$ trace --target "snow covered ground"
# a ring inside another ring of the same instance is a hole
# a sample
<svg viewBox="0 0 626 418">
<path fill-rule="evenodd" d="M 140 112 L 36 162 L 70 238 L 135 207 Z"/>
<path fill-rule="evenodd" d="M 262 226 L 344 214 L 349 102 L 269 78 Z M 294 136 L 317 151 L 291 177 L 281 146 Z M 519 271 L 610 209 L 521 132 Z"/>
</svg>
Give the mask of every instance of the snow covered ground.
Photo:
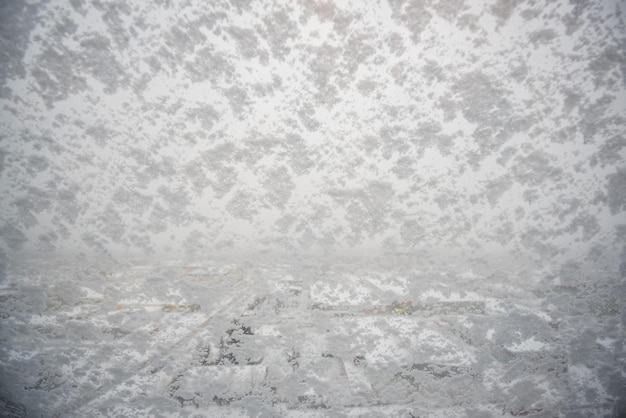
<svg viewBox="0 0 626 418">
<path fill-rule="evenodd" d="M 618 278 L 596 272 L 592 283 L 553 276 L 533 277 L 499 271 L 488 278 L 472 272 L 450 273 L 401 259 L 393 260 L 349 259 L 256 263 L 209 262 L 87 266 L 69 262 L 25 263 L 10 269 L 0 291 L 2 401 L 6 416 L 128 417 L 133 416 L 205 417 L 224 416 L 302 416 L 319 417 L 368 416 L 475 417 L 510 416 L 557 417 L 617 417 L 626 412 L 626 349 L 624 342 L 626 287 Z"/>
</svg>

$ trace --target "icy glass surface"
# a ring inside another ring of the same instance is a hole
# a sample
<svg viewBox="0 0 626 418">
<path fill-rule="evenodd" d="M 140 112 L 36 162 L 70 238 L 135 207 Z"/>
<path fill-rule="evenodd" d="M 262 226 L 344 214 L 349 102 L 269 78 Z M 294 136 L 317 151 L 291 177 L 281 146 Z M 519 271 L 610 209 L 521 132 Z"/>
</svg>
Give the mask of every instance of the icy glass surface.
<svg viewBox="0 0 626 418">
<path fill-rule="evenodd" d="M 2 407 L 13 416 L 411 416 L 467 417 L 472 416 L 619 416 L 623 411 L 623 389 L 626 384 L 624 335 L 625 317 L 620 302 L 626 298 L 626 286 L 614 278 L 595 272 L 592 285 L 585 281 L 563 284 L 551 277 L 543 277 L 541 285 L 533 285 L 527 273 L 499 272 L 497 278 L 471 273 L 443 273 L 441 269 L 401 259 L 374 262 L 370 259 L 299 260 L 295 262 L 247 263 L 206 262 L 193 264 L 131 265 L 101 264 L 96 268 L 65 262 L 25 263 L 9 271 L 2 288 L 0 367 L 2 371 Z"/>
<path fill-rule="evenodd" d="M 559 416 L 617 416 L 626 412 L 624 338 L 626 318 L 626 6 L 621 0 L 494 0 L 268 1 L 0 0 L 0 408 L 6 416 Z"/>
</svg>

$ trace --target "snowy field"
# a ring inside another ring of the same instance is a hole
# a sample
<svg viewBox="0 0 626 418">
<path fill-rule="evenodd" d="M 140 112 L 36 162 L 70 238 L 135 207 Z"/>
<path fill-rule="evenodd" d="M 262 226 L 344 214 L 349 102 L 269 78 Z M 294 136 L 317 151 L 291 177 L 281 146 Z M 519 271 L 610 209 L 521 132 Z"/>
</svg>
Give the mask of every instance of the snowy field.
<svg viewBox="0 0 626 418">
<path fill-rule="evenodd" d="M 488 278 L 472 272 L 449 273 L 398 259 L 391 264 L 381 261 L 348 259 L 331 261 L 302 260 L 293 263 L 210 263 L 84 267 L 74 262 L 26 263 L 9 271 L 0 291 L 2 400 L 6 416 L 128 417 L 132 416 L 195 417 L 304 417 L 385 416 L 414 417 L 617 417 L 626 412 L 624 393 L 626 377 L 625 317 L 620 307 L 626 297 L 626 286 L 614 276 L 590 273 L 593 283 L 552 276 L 535 277 L 498 271 Z"/>
</svg>

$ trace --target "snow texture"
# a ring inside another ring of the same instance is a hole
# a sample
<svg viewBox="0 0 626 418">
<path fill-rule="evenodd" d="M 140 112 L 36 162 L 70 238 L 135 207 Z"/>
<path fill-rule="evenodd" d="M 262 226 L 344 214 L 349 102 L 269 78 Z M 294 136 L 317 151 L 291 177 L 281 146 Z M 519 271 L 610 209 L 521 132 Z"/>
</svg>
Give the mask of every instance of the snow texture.
<svg viewBox="0 0 626 418">
<path fill-rule="evenodd" d="M 626 6 L 622 0 L 514 0 L 264 1 L 14 0 L 0 2 L 0 408 L 8 416 L 551 416 L 619 416 L 626 411 Z"/>
<path fill-rule="evenodd" d="M 446 274 L 428 264 L 387 257 L 381 260 L 330 259 L 323 261 L 301 259 L 291 263 L 261 263 L 206 262 L 189 265 L 165 263 L 158 267 L 111 263 L 88 267 L 61 261 L 25 263 L 10 271 L 2 287 L 0 366 L 3 374 L 2 405 L 10 416 L 176 416 L 203 417 L 226 416 L 437 416 L 441 417 L 514 416 L 561 417 L 620 416 L 624 411 L 626 352 L 624 341 L 626 285 L 606 275 L 596 273 L 590 281 L 562 284 L 548 275 L 536 286 L 524 275 L 501 271 L 494 278 L 471 274 Z"/>
</svg>

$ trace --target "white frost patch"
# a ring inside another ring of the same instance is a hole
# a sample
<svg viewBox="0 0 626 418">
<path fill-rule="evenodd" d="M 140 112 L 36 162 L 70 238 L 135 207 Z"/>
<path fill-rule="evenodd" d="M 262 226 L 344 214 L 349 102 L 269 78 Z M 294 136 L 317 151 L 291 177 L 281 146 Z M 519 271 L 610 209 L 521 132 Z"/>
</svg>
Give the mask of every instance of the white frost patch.
<svg viewBox="0 0 626 418">
<path fill-rule="evenodd" d="M 458 277 L 462 279 L 479 279 L 482 277 L 476 274 L 471 271 L 460 274 Z"/>
<path fill-rule="evenodd" d="M 604 338 L 600 339 L 597 339 L 596 343 L 609 350 L 613 349 L 614 345 L 617 340 L 612 338 Z"/>
<path fill-rule="evenodd" d="M 425 301 L 433 300 L 445 302 L 475 301 L 482 301 L 486 299 L 475 292 L 451 292 L 446 295 L 440 291 L 432 289 L 429 289 L 421 294 L 420 300 Z"/>
<path fill-rule="evenodd" d="M 548 348 L 548 345 L 542 342 L 535 340 L 534 336 L 530 338 L 519 343 L 514 344 L 509 346 L 504 346 L 508 351 L 515 352 L 520 352 L 537 351 L 542 350 Z"/>
<path fill-rule="evenodd" d="M 447 363 L 459 365 L 468 365 L 475 362 L 474 356 L 470 353 L 456 346 L 448 339 L 444 336 L 432 330 L 423 330 L 419 336 L 415 345 L 412 349 L 414 353 L 414 361 L 424 362 L 441 363 L 445 364 Z"/>
<path fill-rule="evenodd" d="M 373 364 L 386 365 L 390 363 L 394 364 L 406 364 L 408 359 L 410 358 L 410 347 L 402 345 L 397 339 L 390 337 L 377 341 L 374 347 L 368 356 L 368 360 Z"/>
<path fill-rule="evenodd" d="M 38 315 L 35 315 L 31 316 L 28 322 L 29 324 L 36 325 L 42 325 L 47 324 L 45 325 L 56 324 L 58 320 L 54 317 L 46 315 L 40 315 L 42 314 Z"/>
<path fill-rule="evenodd" d="M 568 369 L 568 374 L 573 382 L 575 382 L 582 387 L 584 387 L 588 390 L 596 390 L 599 397 L 606 397 L 607 395 L 606 391 L 602 384 L 593 370 L 585 366 L 579 365 L 571 365 Z"/>
<path fill-rule="evenodd" d="M 493 299 L 489 298 L 485 300 L 485 307 L 487 312 L 494 313 L 504 313 L 508 312 L 508 310 L 501 300 Z"/>
<path fill-rule="evenodd" d="M 380 326 L 376 325 L 381 322 L 376 318 L 368 317 L 358 318 L 357 325 L 357 330 L 360 332 L 367 332 L 368 336 L 383 337 L 385 334 L 385 332 Z"/>
<path fill-rule="evenodd" d="M 552 321 L 552 317 L 548 314 L 539 310 L 540 309 L 537 309 L 532 311 L 535 315 L 544 320 L 548 322 Z"/>
<path fill-rule="evenodd" d="M 420 297 L 421 300 L 425 300 L 432 299 L 441 300 L 445 298 L 445 297 L 442 292 L 430 289 L 422 293 Z"/>
<path fill-rule="evenodd" d="M 129 298 L 120 300 L 117 305 L 118 309 L 129 308 L 135 308 L 139 307 L 144 308 L 149 311 L 154 310 L 160 310 L 165 306 L 175 303 L 171 300 L 165 301 L 159 299 L 151 298 Z"/>
<path fill-rule="evenodd" d="M 387 291 L 392 292 L 398 294 L 402 294 L 406 291 L 407 279 L 402 277 L 387 277 L 383 276 L 378 278 L 367 276 L 359 279 L 371 284 L 376 287 L 383 291 Z"/>
<path fill-rule="evenodd" d="M 33 357 L 36 353 L 34 352 L 21 352 L 9 349 L 6 353 L 8 362 L 9 363 L 19 360 L 29 359 Z"/>
<path fill-rule="evenodd" d="M 91 289 L 87 287 L 82 287 L 82 290 L 86 293 L 85 297 L 89 299 L 103 299 L 104 295 Z"/>
<path fill-rule="evenodd" d="M 363 303 L 371 299 L 368 297 L 371 293 L 368 289 L 360 288 L 343 284 L 337 284 L 331 285 L 327 283 L 317 283 L 311 287 L 311 298 L 314 303 L 331 304 L 349 304 L 351 305 Z"/>
<path fill-rule="evenodd" d="M 494 336 L 495 330 L 493 329 L 489 329 L 486 334 L 486 338 L 489 340 L 492 340 L 493 338 L 493 334 Z"/>
<path fill-rule="evenodd" d="M 279 337 L 282 335 L 275 325 L 263 325 L 257 329 L 255 333 L 255 334 L 263 336 L 275 336 Z"/>
<path fill-rule="evenodd" d="M 230 391 L 239 394 L 245 394 L 257 388 L 263 381 L 267 373 L 267 367 L 259 364 L 254 366 L 245 366 L 233 367 L 217 366 L 209 368 L 203 367 L 190 368 L 180 380 L 180 387 L 184 390 L 192 390 L 195 388 L 220 388 L 219 384 L 227 384 Z"/>
</svg>

